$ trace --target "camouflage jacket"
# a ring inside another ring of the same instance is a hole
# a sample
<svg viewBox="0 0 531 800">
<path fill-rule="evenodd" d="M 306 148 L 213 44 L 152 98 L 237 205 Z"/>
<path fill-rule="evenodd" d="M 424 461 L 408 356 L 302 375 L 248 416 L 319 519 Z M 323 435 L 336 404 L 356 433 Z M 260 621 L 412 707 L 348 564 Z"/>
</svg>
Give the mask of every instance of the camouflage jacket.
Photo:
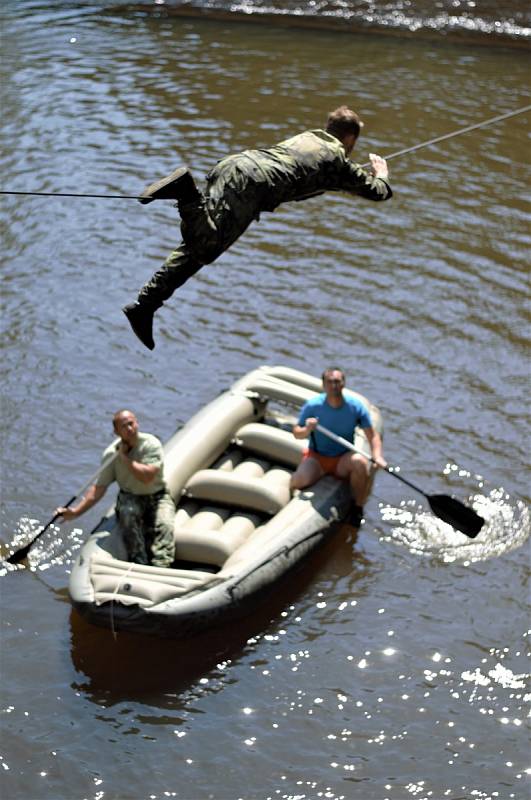
<svg viewBox="0 0 531 800">
<path fill-rule="evenodd" d="M 392 195 L 392 191 L 388 183 L 382 179 L 374 177 L 371 172 L 350 161 L 341 142 L 334 136 L 322 130 L 311 130 L 297 135 L 270 148 L 243 151 L 239 158 L 249 159 L 255 166 L 254 172 L 259 175 L 260 182 L 267 183 L 267 191 L 262 195 L 261 210 L 273 210 L 282 203 L 302 199 L 320 194 L 326 191 L 342 191 L 376 201 L 388 200 Z"/>
</svg>

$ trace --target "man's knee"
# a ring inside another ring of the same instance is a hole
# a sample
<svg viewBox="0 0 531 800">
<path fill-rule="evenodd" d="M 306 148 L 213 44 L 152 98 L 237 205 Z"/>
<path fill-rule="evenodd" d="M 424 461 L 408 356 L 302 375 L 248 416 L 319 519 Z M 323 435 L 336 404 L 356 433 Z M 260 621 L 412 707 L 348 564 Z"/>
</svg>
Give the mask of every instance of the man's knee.
<svg viewBox="0 0 531 800">
<path fill-rule="evenodd" d="M 350 475 L 354 474 L 359 476 L 364 474 L 369 475 L 369 461 L 362 455 L 357 453 L 355 454 L 348 453 L 343 456 L 338 466 L 337 472 L 340 477 L 347 477 Z"/>
<path fill-rule="evenodd" d="M 354 464 L 358 465 L 358 464 L 362 466 L 364 469 L 368 469 L 369 463 L 368 459 L 363 455 L 358 453 L 357 453 L 352 456 Z"/>
</svg>

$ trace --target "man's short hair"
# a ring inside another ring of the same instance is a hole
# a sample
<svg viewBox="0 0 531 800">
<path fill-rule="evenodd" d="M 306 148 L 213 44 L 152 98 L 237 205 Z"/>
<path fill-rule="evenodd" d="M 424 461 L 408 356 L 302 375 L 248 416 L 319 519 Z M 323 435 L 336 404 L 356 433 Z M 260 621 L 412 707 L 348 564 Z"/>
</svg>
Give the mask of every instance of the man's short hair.
<svg viewBox="0 0 531 800">
<path fill-rule="evenodd" d="M 345 136 L 354 134 L 356 138 L 359 136 L 363 124 L 357 113 L 348 108 L 345 104 L 332 111 L 328 115 L 326 131 L 342 141 Z"/>
<path fill-rule="evenodd" d="M 116 425 L 118 420 L 122 415 L 131 413 L 134 417 L 134 411 L 133 413 L 130 409 L 124 408 L 115 412 L 113 416 L 113 427 L 116 428 Z"/>
<path fill-rule="evenodd" d="M 328 367 L 323 371 L 322 376 L 322 382 L 324 383 L 325 379 L 330 373 L 335 372 L 340 372 L 342 377 L 343 382 L 345 382 L 346 376 L 344 370 L 339 367 L 335 366 L 331 366 L 333 367 Z"/>
</svg>

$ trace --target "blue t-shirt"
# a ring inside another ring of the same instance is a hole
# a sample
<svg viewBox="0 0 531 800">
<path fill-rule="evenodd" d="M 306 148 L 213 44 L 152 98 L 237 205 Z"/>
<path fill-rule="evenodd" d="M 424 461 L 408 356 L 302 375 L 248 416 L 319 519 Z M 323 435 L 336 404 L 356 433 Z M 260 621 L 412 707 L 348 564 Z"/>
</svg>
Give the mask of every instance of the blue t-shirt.
<svg viewBox="0 0 531 800">
<path fill-rule="evenodd" d="M 350 442 L 353 441 L 355 428 L 359 426 L 363 428 L 370 428 L 372 424 L 369 412 L 365 404 L 356 397 L 344 391 L 343 396 L 343 404 L 338 408 L 334 408 L 327 402 L 325 392 L 306 402 L 302 408 L 299 417 L 298 424 L 303 427 L 307 419 L 315 416 L 323 426 Z M 337 456 L 347 452 L 346 448 L 318 431 L 314 431 L 310 436 L 309 441 L 310 448 L 325 456 Z"/>
</svg>

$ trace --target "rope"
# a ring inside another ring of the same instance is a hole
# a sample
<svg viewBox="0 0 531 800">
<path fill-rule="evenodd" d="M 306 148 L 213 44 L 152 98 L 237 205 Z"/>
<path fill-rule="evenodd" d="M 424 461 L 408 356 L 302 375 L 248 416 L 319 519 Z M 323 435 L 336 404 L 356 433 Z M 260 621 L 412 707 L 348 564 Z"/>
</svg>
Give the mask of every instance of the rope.
<svg viewBox="0 0 531 800">
<path fill-rule="evenodd" d="M 385 160 L 390 160 L 449 139 L 469 132 L 501 121 L 520 114 L 526 113 L 531 110 L 531 104 L 518 109 L 493 117 L 483 121 L 432 139 L 421 143 L 411 147 L 400 150 L 385 156 Z M 92 194 L 78 193 L 36 192 L 0 190 L 0 195 L 16 195 L 58 197 L 96 198 L 101 199 L 140 199 L 137 195 Z M 365 167 L 370 166 L 370 161 L 362 166 Z"/>
<path fill-rule="evenodd" d="M 123 576 L 119 578 L 111 598 L 110 617 L 110 625 L 113 637 L 116 642 L 117 636 L 114 624 L 114 606 L 115 598 L 118 594 L 119 590 L 124 583 L 126 579 L 132 571 L 136 563 L 132 562 L 127 570 Z"/>
<path fill-rule="evenodd" d="M 398 151 L 386 156 L 385 159 L 389 160 L 437 143 L 471 131 L 503 120 L 527 112 L 531 110 L 531 105 L 526 106 L 488 119 L 481 122 L 432 139 L 411 147 Z"/>
<path fill-rule="evenodd" d="M 71 193 L 45 192 L 10 191 L 4 191 L 0 190 L 0 194 L 17 195 L 45 196 L 52 197 L 70 197 L 93 198 L 116 199 L 134 199 L 138 200 L 140 196 L 134 195 L 135 196 L 123 195 L 99 194 Z"/>
</svg>

